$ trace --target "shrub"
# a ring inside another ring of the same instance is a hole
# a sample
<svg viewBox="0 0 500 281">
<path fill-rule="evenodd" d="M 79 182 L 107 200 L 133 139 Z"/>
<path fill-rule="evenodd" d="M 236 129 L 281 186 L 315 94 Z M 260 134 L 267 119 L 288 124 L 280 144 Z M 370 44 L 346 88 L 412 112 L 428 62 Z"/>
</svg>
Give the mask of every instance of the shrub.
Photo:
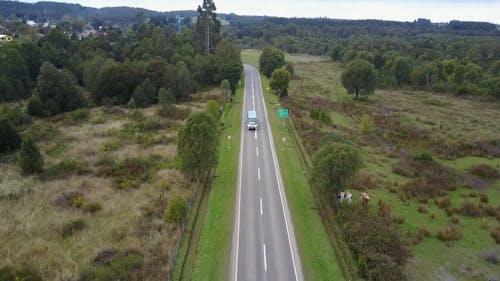
<svg viewBox="0 0 500 281">
<path fill-rule="evenodd" d="M 443 209 L 448 208 L 451 204 L 451 198 L 447 195 L 438 200 L 435 200 L 436 205 L 440 208 Z"/>
<path fill-rule="evenodd" d="M 60 233 L 63 238 L 69 237 L 77 232 L 81 231 L 85 228 L 86 224 L 84 219 L 82 218 L 75 218 L 65 223 L 61 226 Z"/>
<path fill-rule="evenodd" d="M 185 219 L 187 215 L 188 211 L 188 206 L 186 202 L 183 198 L 179 197 L 178 197 L 174 199 L 173 199 L 171 203 L 169 204 L 168 209 L 165 210 L 164 217 L 165 221 L 169 223 L 175 223 L 179 224 L 183 222 Z"/>
<path fill-rule="evenodd" d="M 461 204 L 461 213 L 466 216 L 477 217 L 479 217 L 483 215 L 483 212 L 479 205 L 475 205 L 475 204 L 468 201 L 466 201 Z"/>
<path fill-rule="evenodd" d="M 21 146 L 21 137 L 19 134 L 13 126 L 9 121 L 5 119 L 1 119 L 0 122 L 0 153 L 8 152 L 16 150 Z"/>
<path fill-rule="evenodd" d="M 366 134 L 372 131 L 373 129 L 373 121 L 371 116 L 367 114 L 364 114 L 361 119 L 359 126 L 359 128 L 362 134 Z"/>
<path fill-rule="evenodd" d="M 416 160 L 425 161 L 429 161 L 433 160 L 433 156 L 431 152 L 425 149 L 418 149 L 414 154 L 413 158 Z"/>
<path fill-rule="evenodd" d="M 424 205 L 419 205 L 418 210 L 418 212 L 423 213 L 427 213 L 427 211 L 428 211 L 426 206 Z"/>
<path fill-rule="evenodd" d="M 405 221 L 405 217 L 399 215 L 393 214 L 391 217 L 391 221 L 397 224 L 404 224 Z"/>
<path fill-rule="evenodd" d="M 125 253 L 119 254 L 115 256 L 108 262 L 107 262 L 96 271 L 94 281 L 104 281 L 127 280 L 132 280 L 133 273 L 138 270 L 142 267 L 144 263 L 144 259 L 142 255 L 134 251 L 130 251 Z"/>
<path fill-rule="evenodd" d="M 494 250 L 496 249 L 492 249 L 487 251 L 483 254 L 483 256 L 484 260 L 491 264 L 496 265 L 500 263 L 500 259 L 498 251 Z"/>
<path fill-rule="evenodd" d="M 459 219 L 457 217 L 453 217 L 449 219 L 449 223 L 455 225 L 459 224 Z"/>
<path fill-rule="evenodd" d="M 484 194 L 480 194 L 480 202 L 483 203 L 488 203 L 489 201 L 489 200 L 488 196 Z"/>
<path fill-rule="evenodd" d="M 69 114 L 72 119 L 76 121 L 83 121 L 88 120 L 90 113 L 89 109 L 87 108 L 82 108 L 71 112 Z"/>
<path fill-rule="evenodd" d="M 331 123 L 331 118 L 329 113 L 325 111 L 321 111 L 319 116 L 319 120 L 324 123 L 327 124 Z"/>
<path fill-rule="evenodd" d="M 134 99 L 135 98 L 131 98 L 127 104 L 127 107 L 130 109 L 135 109 L 137 108 L 136 103 Z"/>
<path fill-rule="evenodd" d="M 59 178 L 63 178 L 67 176 L 76 174 L 81 175 L 87 173 L 89 170 L 88 165 L 85 163 L 70 159 L 65 159 L 48 168 L 45 173 L 45 176 L 50 179 Z"/>
<path fill-rule="evenodd" d="M 83 211 L 88 213 L 92 213 L 92 214 L 97 212 L 101 210 L 102 208 L 101 204 L 97 202 L 87 202 L 83 205 L 82 209 Z"/>
<path fill-rule="evenodd" d="M 310 111 L 310 117 L 313 119 L 323 122 L 323 123 L 327 124 L 331 123 L 331 118 L 329 113 L 321 109 L 316 108 L 312 107 Z"/>
<path fill-rule="evenodd" d="M 55 203 L 57 206 L 64 207 L 72 207 L 74 206 L 73 203 L 75 200 L 75 198 L 79 197 L 83 198 L 83 197 L 82 193 L 78 192 L 74 191 L 76 192 L 64 192 L 60 195 L 59 195 L 55 201 Z"/>
<path fill-rule="evenodd" d="M 491 237 L 494 239 L 497 244 L 500 244 L 500 225 L 498 226 L 493 229 L 492 229 L 491 233 Z"/>
<path fill-rule="evenodd" d="M 90 123 L 93 125 L 104 124 L 105 122 L 105 116 L 103 114 L 99 113 L 98 113 L 94 115 L 90 118 Z"/>
<path fill-rule="evenodd" d="M 72 203 L 71 201 L 73 207 L 77 208 L 81 208 L 85 203 L 85 198 L 82 196 L 76 196 L 72 199 Z"/>
<path fill-rule="evenodd" d="M 383 218 L 387 218 L 391 217 L 391 208 L 388 203 L 382 202 L 383 201 L 378 201 L 378 215 Z"/>
<path fill-rule="evenodd" d="M 138 158 L 128 158 L 114 164 L 111 171 L 111 175 L 114 176 L 116 185 L 120 189 L 126 189 L 137 188 L 141 183 L 149 178 L 149 170 L 153 163 L 144 159 Z"/>
<path fill-rule="evenodd" d="M 326 135 L 320 139 L 319 143 L 322 145 L 332 142 L 334 142 L 346 144 L 352 145 L 352 143 L 341 136 L 334 134 L 328 134 Z"/>
<path fill-rule="evenodd" d="M 350 212 L 342 213 L 340 219 L 343 223 L 341 227 L 343 236 L 351 250 L 356 261 L 360 269 L 362 277 L 368 280 L 403 280 L 405 275 L 403 275 L 405 264 L 410 255 L 410 252 L 402 240 L 400 235 L 395 227 L 385 219 L 365 211 L 359 207 Z M 378 267 L 383 264 L 385 266 Z"/>
<path fill-rule="evenodd" d="M 18 163 L 21 169 L 24 174 L 30 174 L 41 173 L 43 169 L 43 160 L 37 145 L 29 136 L 22 141 L 21 150 Z"/>
<path fill-rule="evenodd" d="M 111 140 L 101 145 L 100 150 L 105 152 L 109 152 L 118 150 L 122 145 L 122 141 L 119 139 L 114 139 L 116 140 Z"/>
<path fill-rule="evenodd" d="M 26 114 L 23 110 L 20 105 L 16 105 L 12 106 L 4 106 L 0 107 L 0 118 L 4 118 L 8 120 L 12 124 L 16 126 L 18 125 L 27 124 L 31 122 L 31 120 L 30 116 Z"/>
<path fill-rule="evenodd" d="M 158 104 L 162 107 L 166 107 L 171 106 L 176 103 L 175 97 L 170 89 L 160 88 L 158 92 Z"/>
<path fill-rule="evenodd" d="M 131 96 L 131 99 L 133 99 L 136 105 L 140 107 L 145 107 L 152 104 L 156 103 L 157 93 L 157 89 L 153 84 L 150 79 L 146 78 L 140 85 L 136 87 Z"/>
<path fill-rule="evenodd" d="M 372 189 L 376 189 L 379 184 L 379 182 L 377 178 L 370 174 L 362 171 L 357 174 L 350 185 L 353 189 L 361 190 Z"/>
<path fill-rule="evenodd" d="M 431 237 L 431 233 L 428 229 L 424 228 L 422 228 L 418 230 L 416 234 L 410 236 L 410 243 L 414 245 L 418 244 L 420 242 L 425 238 L 427 237 Z"/>
<path fill-rule="evenodd" d="M 27 113 L 33 116 L 43 117 L 45 115 L 44 112 L 44 106 L 41 100 L 38 95 L 33 95 L 30 99 L 27 105 Z"/>
<path fill-rule="evenodd" d="M 474 165 L 469 168 L 468 170 L 471 174 L 484 178 L 488 178 L 492 179 L 499 178 L 500 174 L 498 170 L 491 166 L 486 164 L 477 164 L 479 165 Z"/>
<path fill-rule="evenodd" d="M 461 239 L 461 234 L 454 226 L 450 226 L 445 229 L 438 232 L 437 234 L 437 238 L 442 241 L 448 241 L 457 240 Z"/>
<path fill-rule="evenodd" d="M 43 281 L 43 279 L 35 269 L 27 265 L 22 266 L 7 266 L 0 269 L 0 280 L 3 281 Z"/>
<path fill-rule="evenodd" d="M 218 119 L 219 116 L 221 111 L 219 102 L 218 102 L 214 100 L 210 100 L 207 105 L 206 111 L 212 115 L 215 119 Z"/>
</svg>

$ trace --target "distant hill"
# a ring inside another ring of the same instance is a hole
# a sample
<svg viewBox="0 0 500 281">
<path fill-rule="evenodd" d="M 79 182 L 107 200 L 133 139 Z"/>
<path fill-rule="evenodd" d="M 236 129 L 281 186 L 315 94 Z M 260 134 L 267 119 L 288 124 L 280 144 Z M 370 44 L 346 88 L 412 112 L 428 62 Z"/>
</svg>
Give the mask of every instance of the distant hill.
<svg viewBox="0 0 500 281">
<path fill-rule="evenodd" d="M 96 19 L 115 24 L 130 23 L 136 21 L 138 13 L 142 13 L 147 18 L 163 16 L 171 16 L 180 15 L 184 17 L 192 17 L 197 15 L 196 11 L 159 12 L 140 8 L 124 7 L 113 7 L 99 8 L 86 7 L 79 4 L 74 4 L 54 2 L 45 2 L 29 3 L 5 0 L 0 0 L 0 16 L 6 19 L 18 19 L 40 21 L 61 21 L 66 17 L 83 18 L 89 21 Z"/>
</svg>

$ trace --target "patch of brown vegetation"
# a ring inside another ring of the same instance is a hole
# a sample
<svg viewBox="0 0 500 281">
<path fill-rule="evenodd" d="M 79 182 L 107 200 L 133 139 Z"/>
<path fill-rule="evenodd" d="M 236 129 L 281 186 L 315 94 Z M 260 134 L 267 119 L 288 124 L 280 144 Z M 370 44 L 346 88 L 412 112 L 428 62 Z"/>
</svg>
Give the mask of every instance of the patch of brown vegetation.
<svg viewBox="0 0 500 281">
<path fill-rule="evenodd" d="M 469 168 L 468 172 L 474 175 L 484 178 L 492 179 L 496 179 L 500 177 L 500 173 L 498 170 L 491 166 L 486 164 L 477 164 L 479 165 L 474 165 Z"/>
<path fill-rule="evenodd" d="M 354 179 L 349 185 L 350 186 L 354 189 L 359 190 L 375 189 L 380 185 L 379 181 L 376 177 L 371 174 L 366 172 L 367 171 L 360 171 Z"/>
<path fill-rule="evenodd" d="M 439 208 L 444 209 L 448 208 L 451 204 L 451 198 L 447 195 L 444 196 L 444 197 L 435 200 L 435 203 Z"/>
<path fill-rule="evenodd" d="M 351 212 L 346 212 L 341 219 L 343 223 L 342 228 L 343 235 L 346 240 L 361 270 L 360 275 L 368 280 L 374 280 L 375 276 L 381 280 L 405 280 L 404 271 L 404 267 L 411 254 L 409 250 L 403 241 L 400 234 L 390 220 L 372 214 L 361 208 L 356 208 Z"/>
<path fill-rule="evenodd" d="M 410 245 L 416 245 L 418 244 L 425 238 L 431 237 L 431 233 L 428 229 L 424 228 L 420 228 L 415 234 L 409 234 L 409 241 Z"/>
<path fill-rule="evenodd" d="M 496 208 L 490 205 L 479 203 L 480 204 L 475 204 L 471 202 L 467 201 L 466 201 L 462 203 L 461 207 L 458 211 L 465 216 L 476 217 L 482 217 L 486 216 L 495 217 L 500 220 L 500 207 L 496 207 Z"/>
<path fill-rule="evenodd" d="M 437 238 L 440 240 L 445 242 L 455 240 L 460 240 L 462 236 L 461 234 L 455 226 L 451 225 L 446 228 L 447 229 L 442 230 L 437 233 Z"/>
<path fill-rule="evenodd" d="M 494 239 L 497 244 L 500 244 L 500 225 L 498 226 L 493 229 L 492 228 L 491 235 L 493 239 Z"/>
</svg>

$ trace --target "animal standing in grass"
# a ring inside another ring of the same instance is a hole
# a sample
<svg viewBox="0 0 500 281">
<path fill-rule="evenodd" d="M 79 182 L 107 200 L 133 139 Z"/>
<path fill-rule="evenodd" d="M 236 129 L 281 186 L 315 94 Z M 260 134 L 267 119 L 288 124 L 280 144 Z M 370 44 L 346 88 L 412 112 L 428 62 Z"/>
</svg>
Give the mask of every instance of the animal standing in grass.
<svg viewBox="0 0 500 281">
<path fill-rule="evenodd" d="M 364 207 L 367 207 L 370 199 L 369 195 L 367 193 L 363 192 L 361 195 L 362 205 L 363 203 Z"/>
<path fill-rule="evenodd" d="M 349 192 L 340 192 L 337 196 L 338 199 L 341 203 L 345 201 L 349 203 L 350 204 L 352 200 L 352 194 Z"/>
</svg>

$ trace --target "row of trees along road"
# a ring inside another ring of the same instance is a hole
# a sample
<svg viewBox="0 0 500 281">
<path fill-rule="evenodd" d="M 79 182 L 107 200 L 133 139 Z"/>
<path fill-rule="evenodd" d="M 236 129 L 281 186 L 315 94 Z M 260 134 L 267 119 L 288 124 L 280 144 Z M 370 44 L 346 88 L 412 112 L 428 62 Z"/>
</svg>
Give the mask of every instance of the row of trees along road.
<svg viewBox="0 0 500 281">
<path fill-rule="evenodd" d="M 262 73 L 270 79 L 269 86 L 272 92 L 281 98 L 288 96 L 288 86 L 294 72 L 293 67 L 290 63 L 285 63 L 285 57 L 283 51 L 277 48 L 273 47 L 267 47 L 263 49 L 263 50 L 259 58 L 259 67 Z"/>
</svg>

